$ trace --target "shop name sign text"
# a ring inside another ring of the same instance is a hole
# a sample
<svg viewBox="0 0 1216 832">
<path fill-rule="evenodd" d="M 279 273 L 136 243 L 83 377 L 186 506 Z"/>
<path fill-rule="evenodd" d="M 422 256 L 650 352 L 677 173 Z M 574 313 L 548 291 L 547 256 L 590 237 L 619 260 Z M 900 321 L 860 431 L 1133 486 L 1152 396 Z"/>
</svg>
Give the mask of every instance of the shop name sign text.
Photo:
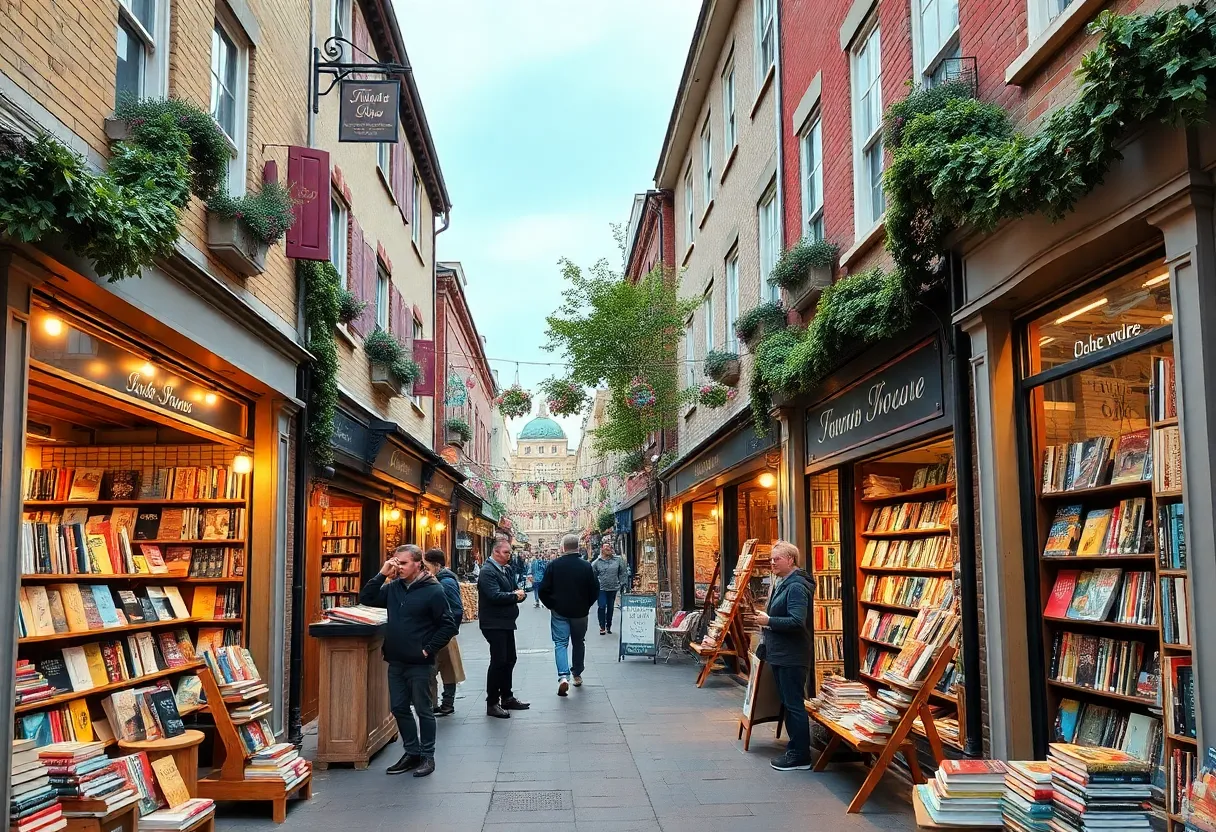
<svg viewBox="0 0 1216 832">
<path fill-rule="evenodd" d="M 339 142 L 385 142 L 394 144 L 398 141 L 399 127 L 400 86 L 397 80 L 378 80 L 374 81 L 342 81 L 341 86 L 339 133 Z"/>
<path fill-rule="evenodd" d="M 159 385 L 151 381 L 144 381 L 139 372 L 133 372 L 128 375 L 125 391 L 160 406 L 188 415 L 192 414 L 193 404 L 180 398 L 174 394 L 174 386 L 170 384 Z"/>
<path fill-rule="evenodd" d="M 1076 340 L 1074 344 L 1074 357 L 1079 358 L 1105 349 L 1140 335 L 1144 331 L 1141 324 L 1130 324 L 1124 323 L 1120 328 L 1106 335 L 1095 336 L 1091 335 L 1086 339 Z"/>
<path fill-rule="evenodd" d="M 935 339 L 851 385 L 836 396 L 807 411 L 807 460 L 824 458 L 943 414 L 943 392 L 940 350 Z"/>
</svg>

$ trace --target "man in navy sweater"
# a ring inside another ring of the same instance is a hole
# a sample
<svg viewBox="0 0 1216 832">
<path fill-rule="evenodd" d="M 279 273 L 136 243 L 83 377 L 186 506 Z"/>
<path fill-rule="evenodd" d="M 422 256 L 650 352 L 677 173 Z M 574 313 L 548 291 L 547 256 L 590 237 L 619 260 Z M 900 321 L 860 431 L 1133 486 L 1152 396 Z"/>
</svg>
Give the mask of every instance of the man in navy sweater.
<svg viewBox="0 0 1216 832">
<path fill-rule="evenodd" d="M 431 690 L 437 653 L 456 635 L 457 627 L 442 586 L 423 566 L 423 551 L 415 545 L 407 544 L 397 548 L 385 563 L 380 572 L 364 586 L 360 593 L 360 603 L 387 609 L 387 625 L 382 651 L 388 666 L 388 678 L 391 706 L 404 746 L 404 755 L 386 771 L 390 775 L 413 771 L 415 777 L 427 776 L 435 771 L 436 720 Z"/>
</svg>

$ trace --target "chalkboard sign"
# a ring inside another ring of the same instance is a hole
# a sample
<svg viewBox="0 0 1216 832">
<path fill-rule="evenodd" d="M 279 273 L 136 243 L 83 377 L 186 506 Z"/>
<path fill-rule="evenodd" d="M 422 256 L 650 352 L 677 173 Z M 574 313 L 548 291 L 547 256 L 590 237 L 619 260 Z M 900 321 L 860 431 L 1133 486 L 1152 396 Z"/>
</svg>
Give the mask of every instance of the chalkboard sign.
<svg viewBox="0 0 1216 832">
<path fill-rule="evenodd" d="M 657 597 L 655 593 L 621 594 L 621 612 L 620 639 L 618 661 L 627 656 L 646 656 L 657 662 L 656 629 Z"/>
</svg>

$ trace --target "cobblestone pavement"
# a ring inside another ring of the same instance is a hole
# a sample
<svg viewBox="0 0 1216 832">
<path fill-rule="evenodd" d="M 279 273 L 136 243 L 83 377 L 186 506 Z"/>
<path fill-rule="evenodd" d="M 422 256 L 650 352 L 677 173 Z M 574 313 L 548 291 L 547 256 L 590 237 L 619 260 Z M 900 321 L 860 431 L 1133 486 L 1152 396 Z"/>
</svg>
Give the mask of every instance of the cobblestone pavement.
<svg viewBox="0 0 1216 832">
<path fill-rule="evenodd" d="M 308 802 L 290 802 L 287 823 L 281 828 L 271 823 L 269 805 L 223 805 L 217 825 L 218 830 L 330 830 L 443 832 L 539 832 L 543 829 L 601 832 L 701 832 L 767 830 L 882 830 L 892 832 L 915 829 L 907 787 L 889 775 L 859 815 L 846 815 L 845 807 L 865 775 L 860 765 L 837 765 L 827 773 L 772 771 L 767 762 L 783 750 L 770 724 L 756 727 L 748 753 L 735 738 L 744 690 L 728 679 L 715 677 L 697 690 L 692 662 L 655 665 L 643 658 L 618 662 L 616 636 L 598 636 L 593 609 L 584 686 L 558 698 L 547 611 L 527 601 L 521 610 L 515 683 L 517 696 L 532 703 L 532 708 L 504 721 L 485 717 L 483 692 L 488 651 L 475 623 L 465 623 L 459 636 L 469 680 L 459 688 L 456 715 L 439 720 L 436 773 L 428 778 L 387 777 L 383 771 L 401 755 L 399 743 L 382 749 L 365 772 L 339 766 L 314 775 L 314 797 Z"/>
</svg>

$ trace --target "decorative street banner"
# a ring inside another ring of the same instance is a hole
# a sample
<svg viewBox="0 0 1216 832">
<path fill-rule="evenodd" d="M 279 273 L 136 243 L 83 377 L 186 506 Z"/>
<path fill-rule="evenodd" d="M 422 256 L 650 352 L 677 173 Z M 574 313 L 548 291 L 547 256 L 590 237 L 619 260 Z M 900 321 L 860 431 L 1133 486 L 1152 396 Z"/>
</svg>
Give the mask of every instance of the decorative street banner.
<svg viewBox="0 0 1216 832">
<path fill-rule="evenodd" d="M 396 144 L 399 138 L 399 126 L 400 82 L 396 80 L 383 80 L 363 81 L 343 80 L 340 86 L 340 107 L 339 142 L 372 142 Z"/>
<path fill-rule="evenodd" d="M 421 373 L 419 377 L 413 384 L 413 394 L 420 397 L 435 396 L 435 344 L 433 340 L 414 339 L 412 343 L 413 359 L 420 367 Z"/>
<path fill-rule="evenodd" d="M 620 640 L 618 661 L 627 656 L 648 656 L 657 662 L 656 629 L 657 595 L 653 593 L 621 594 L 621 609 Z"/>
</svg>

